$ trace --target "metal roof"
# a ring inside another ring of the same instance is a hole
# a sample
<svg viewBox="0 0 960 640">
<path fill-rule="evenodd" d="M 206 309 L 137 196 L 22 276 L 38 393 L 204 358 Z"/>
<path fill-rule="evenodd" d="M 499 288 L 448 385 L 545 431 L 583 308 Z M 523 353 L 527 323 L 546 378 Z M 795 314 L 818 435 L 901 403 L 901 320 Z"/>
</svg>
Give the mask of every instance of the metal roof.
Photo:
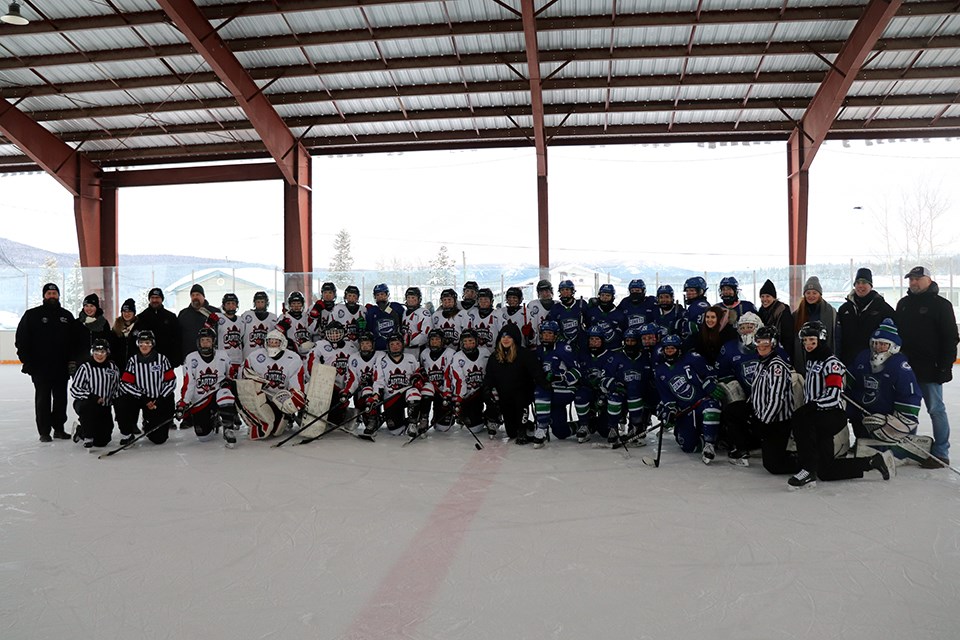
<svg viewBox="0 0 960 640">
<path fill-rule="evenodd" d="M 313 155 L 372 151 L 533 145 L 533 122 L 524 34 L 517 0 L 196 0 L 207 18 L 297 137 Z M 551 145 L 637 142 L 787 139 L 867 2 L 859 0 L 538 0 L 537 35 L 547 136 Z M 0 95 L 102 166 L 267 156 L 264 145 L 229 91 L 154 0 L 112 0 L 108 2 L 31 2 L 21 5 L 29 26 L 0 25 Z M 956 0 L 907 0 L 891 22 L 854 83 L 833 128 L 834 137 L 885 137 L 960 135 L 960 17 Z M 0 167 L 5 171 L 34 169 L 34 164 L 8 141 L 0 139 Z"/>
</svg>

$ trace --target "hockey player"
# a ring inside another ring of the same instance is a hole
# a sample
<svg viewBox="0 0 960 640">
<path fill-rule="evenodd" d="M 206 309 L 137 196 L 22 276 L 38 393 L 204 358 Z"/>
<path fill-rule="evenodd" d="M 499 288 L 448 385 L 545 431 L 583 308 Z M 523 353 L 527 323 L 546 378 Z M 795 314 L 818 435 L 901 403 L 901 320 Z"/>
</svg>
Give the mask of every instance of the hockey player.
<svg viewBox="0 0 960 640">
<path fill-rule="evenodd" d="M 549 313 L 554 306 L 553 291 L 553 287 L 549 280 L 542 279 L 536 284 L 537 299 L 531 301 L 526 305 L 528 318 L 532 330 L 532 334 L 529 340 L 529 346 L 534 347 L 539 344 L 540 330 L 540 325 L 546 320 Z"/>
<path fill-rule="evenodd" d="M 560 328 L 559 341 L 569 344 L 575 353 L 580 353 L 585 343 L 585 324 L 586 302 L 581 299 L 574 299 L 575 289 L 572 280 L 564 280 L 558 284 L 559 303 L 553 306 L 548 315 L 548 319 L 557 322 Z"/>
<path fill-rule="evenodd" d="M 751 312 L 756 314 L 756 309 L 753 303 L 748 301 L 739 300 L 739 284 L 736 278 L 732 276 L 728 276 L 721 279 L 718 290 L 722 305 L 728 312 L 728 321 L 731 325 L 735 325 L 739 317 L 746 313 Z"/>
<path fill-rule="evenodd" d="M 284 334 L 288 341 L 288 345 L 304 359 L 314 347 L 315 320 L 309 314 L 304 312 L 305 299 L 303 293 L 294 290 L 288 297 L 287 304 L 288 310 L 281 315 L 276 327 Z"/>
<path fill-rule="evenodd" d="M 375 340 L 376 349 L 383 351 L 387 348 L 386 337 L 400 333 L 404 311 L 404 307 L 398 303 L 389 301 L 390 291 L 386 284 L 381 283 L 375 286 L 373 290 L 375 303 L 367 305 L 365 324 L 366 330 L 372 333 Z"/>
<path fill-rule="evenodd" d="M 347 403 L 350 397 L 346 390 L 349 374 L 349 364 L 351 359 L 359 353 L 354 343 L 345 340 L 346 335 L 344 327 L 336 320 L 331 320 L 327 325 L 324 331 L 324 338 L 317 341 L 316 345 L 308 355 L 306 363 L 306 379 L 308 383 L 316 365 L 326 365 L 334 367 L 337 372 L 332 393 L 331 407 L 340 406 L 329 413 L 328 423 L 339 424 L 344 420 Z"/>
<path fill-rule="evenodd" d="M 662 328 L 663 335 L 673 334 L 683 335 L 684 317 L 684 310 L 682 306 L 675 302 L 674 291 L 672 285 L 666 284 L 657 288 L 657 310 L 654 314 L 653 320 L 650 320 Z"/>
<path fill-rule="evenodd" d="M 475 432 L 485 429 L 485 416 L 490 415 L 485 409 L 485 399 L 482 393 L 483 383 L 490 351 L 478 347 L 476 333 L 471 329 L 465 329 L 460 335 L 460 348 L 454 355 L 447 372 L 445 387 L 448 402 L 452 404 L 455 417 L 465 426 Z"/>
<path fill-rule="evenodd" d="M 835 480 L 861 478 L 866 471 L 878 470 L 885 481 L 896 471 L 894 459 L 891 452 L 878 453 L 869 458 L 837 458 L 835 441 L 847 428 L 846 417 L 842 408 L 841 397 L 845 367 L 827 346 L 827 330 L 821 321 L 810 321 L 803 324 L 799 333 L 802 348 L 806 351 L 806 370 L 804 384 L 804 404 L 793 413 L 793 432 L 802 469 L 787 481 L 791 489 L 815 486 L 818 479 Z"/>
<path fill-rule="evenodd" d="M 442 330 L 434 329 L 429 332 L 427 347 L 421 352 L 419 360 L 423 372 L 432 391 L 433 399 L 433 423 L 440 431 L 449 429 L 453 421 L 453 415 L 449 405 L 444 408 L 443 403 L 444 398 L 449 395 L 446 388 L 446 372 L 453 360 L 455 353 L 453 349 L 445 345 L 445 337 Z M 425 419 L 427 416 L 425 411 L 421 417 Z"/>
<path fill-rule="evenodd" d="M 605 346 L 610 350 L 619 350 L 622 345 L 622 333 L 626 323 L 623 313 L 614 305 L 615 289 L 612 284 L 602 284 L 599 289 L 597 302 L 588 304 L 585 321 L 588 329 L 594 326 L 599 326 L 603 329 Z M 643 318 L 646 318 L 646 311 Z M 635 315 L 635 320 L 639 317 Z"/>
<path fill-rule="evenodd" d="M 222 299 L 222 312 L 219 317 L 216 329 L 216 345 L 228 358 L 231 364 L 229 375 L 231 379 L 236 379 L 244 359 L 244 331 L 245 325 L 242 318 L 237 315 L 239 300 L 235 293 L 226 293 Z"/>
<path fill-rule="evenodd" d="M 711 306 L 705 296 L 707 284 L 703 277 L 697 276 L 686 279 L 684 286 L 684 291 L 686 303 L 682 333 L 682 338 L 687 338 L 697 332 L 704 313 Z"/>
<path fill-rule="evenodd" d="M 900 351 L 902 343 L 897 329 L 892 320 L 888 318 L 883 320 L 871 336 L 869 349 L 863 351 L 856 357 L 850 370 L 852 383 L 848 392 L 852 400 L 871 413 L 866 417 L 849 402 L 847 406 L 847 414 L 858 442 L 862 439 L 871 439 L 888 442 L 916 434 L 921 400 L 921 391 L 915 375 L 906 358 Z M 893 449 L 895 457 L 901 458 L 916 453 L 911 449 L 902 450 Z M 882 451 L 885 447 L 878 442 L 869 444 L 873 448 Z"/>
<path fill-rule="evenodd" d="M 482 288 L 478 293 L 478 300 L 477 305 L 468 311 L 469 322 L 468 327 L 476 331 L 479 348 L 492 349 L 494 345 L 495 331 L 495 325 L 497 317 L 496 311 L 493 306 L 493 292 L 488 288 Z"/>
<path fill-rule="evenodd" d="M 346 332 L 346 339 L 351 342 L 356 342 L 361 331 L 363 331 L 366 325 L 364 310 L 359 303 L 360 292 L 358 287 L 349 284 L 344 290 L 344 302 L 340 304 L 335 305 L 332 312 L 332 318 L 342 324 Z"/>
<path fill-rule="evenodd" d="M 141 411 L 143 416 L 143 429 L 153 444 L 163 444 L 168 438 L 170 425 L 174 416 L 174 394 L 176 383 L 176 376 L 171 362 L 155 349 L 156 340 L 151 330 L 141 330 L 137 336 L 138 353 L 130 358 L 121 376 L 120 391 L 116 403 L 116 415 L 118 426 L 123 437 L 120 441 L 121 446 L 130 444 L 140 432 L 137 423 Z"/>
<path fill-rule="evenodd" d="M 74 436 L 74 441 L 84 440 L 84 448 L 105 447 L 112 440 L 113 422 L 111 411 L 111 405 L 119 389 L 120 371 L 114 362 L 109 359 L 110 353 L 109 342 L 104 339 L 95 339 L 91 347 L 89 359 L 81 364 L 75 373 L 70 391 L 74 401 L 74 407 L 79 419 L 79 426 Z"/>
<path fill-rule="evenodd" d="M 313 331 L 315 335 L 322 335 L 326 326 L 332 319 L 332 312 L 335 306 L 336 302 L 337 289 L 335 284 L 331 282 L 324 282 L 321 286 L 321 297 L 314 304 L 309 314 L 312 322 Z"/>
<path fill-rule="evenodd" d="M 470 313 L 457 308 L 457 295 L 454 289 L 448 288 L 442 291 L 440 295 L 440 309 L 432 315 L 432 328 L 443 331 L 446 346 L 454 346 L 458 344 L 460 333 L 470 325 Z"/>
<path fill-rule="evenodd" d="M 727 434 L 745 425 L 752 420 L 752 411 L 748 401 L 759 364 L 759 357 L 755 343 L 755 332 L 764 326 L 758 315 L 752 312 L 748 312 L 739 318 L 737 325 L 739 338 L 729 341 L 722 346 L 716 362 L 716 369 L 719 382 L 715 396 L 722 403 L 721 422 L 721 435 L 725 438 Z M 785 354 L 781 352 L 780 356 L 785 359 Z"/>
<path fill-rule="evenodd" d="M 402 334 L 405 342 L 405 347 L 411 351 L 415 357 L 419 357 L 421 349 L 426 346 L 428 334 L 432 327 L 432 318 L 430 313 L 421 305 L 422 295 L 419 287 L 409 287 L 405 293 L 405 309 L 401 325 Z"/>
<path fill-rule="evenodd" d="M 616 443 L 619 439 L 618 425 L 624 400 L 625 390 L 622 383 L 623 376 L 622 370 L 626 365 L 626 360 L 621 352 L 608 349 L 605 343 L 607 332 L 601 325 L 596 324 L 586 330 L 588 351 L 580 359 L 581 378 L 575 396 L 575 402 L 578 424 L 577 437 L 579 444 L 588 441 L 592 432 L 598 432 L 610 443 Z"/>
<path fill-rule="evenodd" d="M 709 464 L 715 459 L 715 444 L 718 438 L 720 415 L 719 403 L 712 397 L 716 384 L 713 370 L 700 355 L 693 351 L 683 354 L 680 336 L 668 335 L 662 339 L 660 355 L 654 369 L 655 382 L 661 400 L 656 410 L 662 428 L 671 423 L 675 424 L 674 434 L 677 442 L 685 453 L 700 451 L 703 464 Z"/>
<path fill-rule="evenodd" d="M 237 382 L 237 392 L 242 420 L 250 427 L 250 439 L 255 440 L 281 434 L 286 428 L 287 421 L 292 421 L 305 406 L 303 360 L 297 353 L 289 349 L 287 337 L 278 328 L 267 333 L 264 347 L 253 351 L 245 361 L 240 378 Z"/>
<path fill-rule="evenodd" d="M 400 334 L 393 334 L 387 337 L 387 352 L 379 359 L 373 375 L 373 403 L 383 403 L 382 420 L 392 435 L 399 435 L 405 432 L 412 438 L 417 436 L 429 426 L 425 418 L 432 400 L 432 388 L 428 385 L 417 358 L 412 353 L 404 353 L 404 341 Z M 424 416 L 423 425 L 420 417 Z"/>
<path fill-rule="evenodd" d="M 523 296 L 522 290 L 518 287 L 509 287 L 506 292 L 504 305 L 495 316 L 494 327 L 498 336 L 506 324 L 515 324 L 520 331 L 523 339 L 522 347 L 527 347 L 532 330 L 525 306 L 522 304 Z"/>
<path fill-rule="evenodd" d="M 733 444 L 728 456 L 731 463 L 738 466 L 749 466 L 750 450 L 758 447 L 762 448 L 762 464 L 770 474 L 796 474 L 801 468 L 796 452 L 787 451 L 788 442 L 790 438 L 794 399 L 791 368 L 782 355 L 783 351 L 779 345 L 778 333 L 775 327 L 762 326 L 756 330 L 754 340 L 758 357 L 756 370 L 749 396 L 751 411 L 750 419 L 744 422 L 732 423 L 728 436 Z"/>
<path fill-rule="evenodd" d="M 642 376 L 641 395 L 643 406 L 643 427 L 648 428 L 651 422 L 651 416 L 660 399 L 654 379 L 654 368 L 659 356 L 659 342 L 664 334 L 659 326 L 653 323 L 648 323 L 641 326 L 638 331 L 640 343 L 640 353 L 638 357 L 642 367 L 645 371 Z"/>
<path fill-rule="evenodd" d="M 645 397 L 649 398 L 649 391 L 653 390 L 653 371 L 644 353 L 641 341 L 641 332 L 646 324 L 639 327 L 628 327 L 624 333 L 623 344 L 624 366 L 621 372 L 620 382 L 625 392 L 624 400 L 626 409 L 626 431 L 623 438 L 630 440 L 649 426 L 651 409 L 655 404 L 646 405 Z M 642 440 L 637 443 L 641 445 L 646 443 Z"/>
<path fill-rule="evenodd" d="M 241 314 L 241 321 L 244 327 L 243 355 L 245 360 L 255 350 L 264 347 L 266 334 L 278 324 L 278 316 L 268 311 L 269 297 L 265 291 L 257 291 L 253 297 L 253 308 Z"/>
<path fill-rule="evenodd" d="M 535 387 L 534 404 L 537 428 L 533 435 L 533 440 L 536 447 L 543 446 L 548 431 L 552 432 L 553 436 L 561 440 L 570 436 L 571 432 L 567 418 L 567 407 L 574 401 L 577 387 L 581 377 L 579 362 L 576 354 L 568 343 L 559 341 L 560 328 L 557 322 L 550 319 L 540 324 L 539 345 L 536 352 L 548 384 Z M 527 440 L 525 434 L 519 434 L 517 440 L 517 444 L 526 444 Z"/>
<path fill-rule="evenodd" d="M 379 427 L 379 404 L 374 398 L 373 382 L 374 374 L 382 354 L 374 349 L 375 342 L 372 335 L 367 332 L 361 332 L 357 339 L 358 352 L 349 359 L 347 374 L 344 389 L 344 395 L 352 397 L 354 405 L 358 412 L 357 425 L 360 431 L 357 435 L 365 434 L 371 440 Z"/>
<path fill-rule="evenodd" d="M 198 438 L 204 440 L 223 426 L 223 438 L 227 447 L 232 448 L 236 443 L 235 423 L 237 415 L 234 394 L 230 384 L 233 365 L 228 354 L 222 350 L 216 349 L 216 331 L 204 326 L 197 334 L 197 349 L 186 356 L 183 367 L 183 382 L 181 387 L 180 398 L 175 410 L 175 417 L 181 421 L 181 426 L 192 426 Z"/>
<path fill-rule="evenodd" d="M 624 318 L 624 329 L 631 327 L 638 328 L 645 323 L 652 322 L 658 314 L 657 301 L 651 296 L 647 296 L 645 282 L 641 279 L 633 279 L 628 286 L 628 296 L 622 299 L 617 305 L 617 309 Z"/>
<path fill-rule="evenodd" d="M 477 282 L 473 281 L 466 281 L 462 290 L 462 297 L 459 306 L 462 310 L 468 311 L 474 308 L 478 301 L 478 296 L 479 288 Z"/>
</svg>

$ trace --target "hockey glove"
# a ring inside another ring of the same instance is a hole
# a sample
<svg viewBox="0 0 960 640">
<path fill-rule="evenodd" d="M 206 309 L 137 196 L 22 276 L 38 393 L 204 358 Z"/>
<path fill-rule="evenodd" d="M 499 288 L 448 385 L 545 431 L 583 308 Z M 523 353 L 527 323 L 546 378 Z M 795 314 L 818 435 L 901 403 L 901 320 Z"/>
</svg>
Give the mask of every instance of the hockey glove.
<svg viewBox="0 0 960 640">
<path fill-rule="evenodd" d="M 661 401 L 656 408 L 656 414 L 660 421 L 664 423 L 672 422 L 675 420 L 678 413 L 678 408 L 676 404 L 677 403 Z"/>
<path fill-rule="evenodd" d="M 711 391 L 709 395 L 715 400 L 720 401 L 724 400 L 725 394 L 723 389 L 720 385 L 716 385 Z"/>
<path fill-rule="evenodd" d="M 864 417 L 862 422 L 864 427 L 871 433 L 886 426 L 888 422 L 887 415 L 880 413 L 875 413 Z"/>
</svg>

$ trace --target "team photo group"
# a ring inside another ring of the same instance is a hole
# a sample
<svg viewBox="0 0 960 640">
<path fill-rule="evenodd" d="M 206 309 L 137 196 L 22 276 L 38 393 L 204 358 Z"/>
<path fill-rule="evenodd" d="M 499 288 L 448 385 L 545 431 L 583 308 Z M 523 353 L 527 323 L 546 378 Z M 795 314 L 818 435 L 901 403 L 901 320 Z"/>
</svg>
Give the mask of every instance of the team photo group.
<svg viewBox="0 0 960 640">
<path fill-rule="evenodd" d="M 468 281 L 461 290 L 443 289 L 436 309 L 412 286 L 397 303 L 384 283 L 373 288 L 374 303 L 361 305 L 359 288 L 324 283 L 315 303 L 293 291 L 274 314 L 267 293 L 256 292 L 246 312 L 236 294 L 223 295 L 219 308 L 210 304 L 201 285 L 192 286 L 189 305 L 177 314 L 165 308 L 163 290 L 151 289 L 144 310 L 129 298 L 112 324 L 104 315 L 98 295 L 88 294 L 76 317 L 61 305 L 57 284 L 44 284 L 42 304 L 25 312 L 15 333 L 18 358 L 35 386 L 36 424 L 41 441 L 70 440 L 99 453 L 119 430 L 119 452 L 144 438 L 160 446 L 176 427 L 193 429 L 200 440 L 217 439 L 232 449 L 241 438 L 281 443 L 299 435 L 309 442 L 335 430 L 371 441 L 384 431 L 409 444 L 436 432 L 467 430 L 480 450 L 482 437 L 499 438 L 538 449 L 558 440 L 623 450 L 655 444 L 657 466 L 665 438 L 709 466 L 723 453 L 730 464 L 746 467 L 758 461 L 769 473 L 788 476 L 788 488 L 813 487 L 817 482 L 875 476 L 888 481 L 908 461 L 930 469 L 949 468 L 949 424 L 941 385 L 951 380 L 959 339 L 952 304 L 942 297 L 929 269 L 919 265 L 905 275 L 909 291 L 892 306 L 874 289 L 871 269 L 859 268 L 848 298 L 837 310 L 826 301 L 818 277 L 808 278 L 795 308 L 781 301 L 770 279 L 761 287 L 757 304 L 742 299 L 737 279 L 729 276 L 718 282 L 718 304 L 707 302 L 708 284 L 702 276 L 686 279 L 679 296 L 667 283 L 649 294 L 642 279 L 633 280 L 619 300 L 613 284 L 600 285 L 596 298 L 579 298 L 573 281 L 537 282 L 535 299 L 524 302 L 522 289 L 509 287 L 498 305 L 492 290 Z M 933 437 L 916 435 L 921 407 L 930 415 Z M 78 417 L 71 434 L 66 428 L 68 397 Z"/>
</svg>

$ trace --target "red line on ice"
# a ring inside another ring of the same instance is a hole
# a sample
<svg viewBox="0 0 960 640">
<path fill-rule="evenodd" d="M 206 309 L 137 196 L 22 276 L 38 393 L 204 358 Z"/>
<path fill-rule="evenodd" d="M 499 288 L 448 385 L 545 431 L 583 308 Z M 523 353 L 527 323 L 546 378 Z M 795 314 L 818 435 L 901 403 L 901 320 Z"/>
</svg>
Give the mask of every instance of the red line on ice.
<svg viewBox="0 0 960 640">
<path fill-rule="evenodd" d="M 408 637 L 412 630 L 429 616 L 431 603 L 453 562 L 459 547 L 469 530 L 470 524 L 481 507 L 495 475 L 503 461 L 506 447 L 495 446 L 473 455 L 447 493 L 434 509 L 424 526 L 417 532 L 374 594 L 356 616 L 350 628 L 341 638 L 352 640 L 376 640 L 382 638 Z"/>
</svg>

